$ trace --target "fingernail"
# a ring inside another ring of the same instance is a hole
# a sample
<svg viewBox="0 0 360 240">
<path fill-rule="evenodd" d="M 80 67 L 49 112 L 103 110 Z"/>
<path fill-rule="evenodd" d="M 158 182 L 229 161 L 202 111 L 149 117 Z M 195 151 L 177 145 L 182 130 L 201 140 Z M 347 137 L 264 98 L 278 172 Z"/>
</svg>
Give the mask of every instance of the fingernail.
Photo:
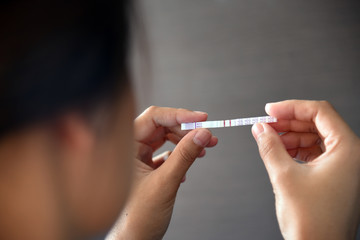
<svg viewBox="0 0 360 240">
<path fill-rule="evenodd" d="M 270 105 L 274 104 L 272 103 L 268 103 L 265 105 L 265 109 L 266 113 L 268 113 L 269 115 Z"/>
<path fill-rule="evenodd" d="M 207 130 L 199 130 L 195 135 L 193 139 L 193 142 L 197 145 L 203 147 L 205 147 L 209 142 L 211 138 L 211 133 Z"/>
<path fill-rule="evenodd" d="M 258 123 L 254 125 L 252 129 L 253 129 L 253 133 L 254 133 L 256 140 L 260 134 L 264 132 L 264 128 L 262 124 L 260 123 Z"/>
<path fill-rule="evenodd" d="M 184 183 L 186 180 L 186 175 L 182 178 L 181 183 Z"/>
<path fill-rule="evenodd" d="M 203 114 L 207 115 L 207 113 L 202 111 L 193 111 L 196 113 Z"/>
</svg>

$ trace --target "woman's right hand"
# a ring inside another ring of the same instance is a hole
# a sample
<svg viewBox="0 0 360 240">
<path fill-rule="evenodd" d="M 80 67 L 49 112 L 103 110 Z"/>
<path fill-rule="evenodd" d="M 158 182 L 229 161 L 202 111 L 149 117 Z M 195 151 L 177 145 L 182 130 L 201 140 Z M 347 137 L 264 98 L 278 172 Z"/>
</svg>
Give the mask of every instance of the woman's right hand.
<svg viewBox="0 0 360 240">
<path fill-rule="evenodd" d="M 338 114 L 328 102 L 290 100 L 266 105 L 266 112 L 270 115 L 278 118 L 279 122 L 270 125 L 266 124 L 257 124 L 253 126 L 252 132 L 258 144 L 259 150 L 269 175 L 275 195 L 277 216 L 283 237 L 287 239 L 354 239 L 359 222 L 360 210 L 360 140 Z M 307 162 L 304 164 L 297 163 L 293 158 Z M 287 132 L 279 137 L 279 132 Z"/>
</svg>

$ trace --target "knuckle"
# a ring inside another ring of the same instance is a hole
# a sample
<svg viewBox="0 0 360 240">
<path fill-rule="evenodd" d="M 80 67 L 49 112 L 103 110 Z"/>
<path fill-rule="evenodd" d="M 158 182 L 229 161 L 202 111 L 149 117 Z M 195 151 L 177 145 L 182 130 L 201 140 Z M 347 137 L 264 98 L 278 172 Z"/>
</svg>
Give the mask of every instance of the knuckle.
<svg viewBox="0 0 360 240">
<path fill-rule="evenodd" d="M 182 160 L 183 161 L 188 164 L 189 163 L 193 163 L 196 157 L 194 157 L 194 153 L 193 155 L 190 151 L 188 151 L 182 148 L 181 147 L 178 151 L 179 155 Z"/>
<path fill-rule="evenodd" d="M 309 131 L 314 133 L 318 133 L 318 130 L 315 124 L 311 124 L 310 129 L 309 127 Z"/>
<path fill-rule="evenodd" d="M 157 110 L 158 107 L 156 106 L 150 106 L 144 110 L 135 120 L 137 121 L 141 121 L 146 120 L 152 117 Z"/>
<path fill-rule="evenodd" d="M 319 101 L 319 103 L 320 107 L 325 108 L 329 108 L 333 109 L 334 108 L 332 104 L 329 102 L 325 100 L 321 100 L 323 101 Z"/>
<path fill-rule="evenodd" d="M 305 162 L 310 162 L 312 159 L 312 153 L 309 151 L 308 151 L 304 153 L 303 152 L 303 156 L 301 156 L 300 160 L 304 161 Z"/>
<path fill-rule="evenodd" d="M 181 122 L 180 119 L 181 116 L 187 112 L 189 111 L 183 108 L 175 108 L 177 109 L 173 109 L 175 110 L 174 113 L 175 116 L 174 116 L 177 122 Z"/>
<path fill-rule="evenodd" d="M 147 113 L 153 113 L 155 111 L 157 111 L 155 110 L 159 107 L 152 105 L 148 107 L 145 111 Z"/>
<path fill-rule="evenodd" d="M 261 141 L 260 154 L 262 157 L 262 158 L 266 159 L 271 157 L 273 152 L 272 141 L 272 139 L 268 137 L 261 137 L 263 138 L 259 139 Z"/>
<path fill-rule="evenodd" d="M 327 148 L 331 148 L 335 149 L 340 145 L 345 142 L 343 136 L 338 136 L 340 137 L 332 138 L 325 138 L 324 140 L 324 144 Z"/>
<path fill-rule="evenodd" d="M 139 119 L 153 115 L 153 114 L 156 110 L 159 107 L 155 106 L 151 105 L 153 106 L 150 106 L 143 111 L 137 118 Z"/>
</svg>

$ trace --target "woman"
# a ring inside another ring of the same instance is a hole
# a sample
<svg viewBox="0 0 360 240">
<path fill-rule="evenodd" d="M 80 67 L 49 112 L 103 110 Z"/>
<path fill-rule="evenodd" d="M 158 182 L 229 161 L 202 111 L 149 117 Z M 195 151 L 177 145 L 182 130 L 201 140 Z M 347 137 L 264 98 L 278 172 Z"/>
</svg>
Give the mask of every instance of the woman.
<svg viewBox="0 0 360 240">
<path fill-rule="evenodd" d="M 206 120 L 207 114 L 179 109 L 151 107 L 135 120 L 135 136 L 133 132 L 134 102 L 128 69 L 129 21 L 132 8 L 130 1 L 101 1 L 91 4 L 86 1 L 55 1 L 32 2 L 8 1 L 1 4 L 1 37 L 1 59 L 0 104 L 2 111 L 0 122 L 1 139 L 0 144 L 0 239 L 84 239 L 107 232 L 116 220 L 128 197 L 134 168 L 135 172 L 133 197 L 126 209 L 125 229 L 120 231 L 123 237 L 143 239 L 142 235 L 152 238 L 160 238 L 164 233 L 169 222 L 177 190 L 187 170 L 196 158 L 205 155 L 204 147 L 213 147 L 218 140 L 208 131 L 203 129 L 185 135 L 178 126 L 180 122 Z M 165 155 L 153 161 L 152 153 L 168 140 L 179 144 L 163 165 Z M 134 162 L 134 148 L 136 158 Z"/>
<path fill-rule="evenodd" d="M 179 109 L 151 107 L 134 120 L 134 102 L 130 80 L 128 59 L 130 18 L 133 14 L 131 1 L 106 1 L 92 2 L 76 0 L 71 2 L 43 1 L 31 2 L 9 1 L 1 3 L 1 37 L 0 104 L 2 110 L 0 127 L 0 239 L 87 239 L 105 234 L 113 226 L 108 239 L 161 239 L 164 235 L 170 220 L 177 191 L 187 171 L 196 158 L 205 155 L 205 148 L 215 146 L 218 139 L 205 129 L 199 129 L 189 132 L 181 132 L 178 125 L 182 122 L 206 120 L 208 114 Z M 330 220 L 336 223 L 332 233 L 338 231 L 352 237 L 358 220 L 357 204 L 359 197 L 358 189 L 359 153 L 359 140 L 327 105 L 298 101 L 275 104 L 270 108 L 269 113 L 283 120 L 273 126 L 276 131 L 289 132 L 281 137 L 291 156 L 304 152 L 302 148 L 315 146 L 309 159 L 334 157 L 332 167 L 323 173 L 311 169 L 311 165 L 303 171 L 302 165 L 292 167 L 284 146 L 273 129 L 267 125 L 257 125 L 253 130 L 275 189 L 279 221 L 284 236 L 296 237 L 306 233 L 323 233 L 322 228 L 306 228 L 307 224 L 312 224 Z M 299 175 L 303 174 L 318 183 L 316 187 L 322 191 L 321 195 L 309 193 L 306 185 L 291 175 L 290 170 Z M 153 154 L 166 140 L 177 144 L 173 152 L 154 158 Z M 337 182 L 324 177 L 338 170 L 335 165 L 345 156 L 348 161 L 341 164 L 346 166 L 337 176 Z M 331 216 L 337 219 L 327 219 L 330 207 L 345 201 L 350 205 L 337 209 Z M 332 121 L 345 132 L 327 135 Z M 328 186 L 336 183 L 337 189 L 343 189 L 342 194 L 334 194 Z M 289 189 L 298 189 L 296 200 L 287 194 Z M 324 144 L 323 148 L 318 148 L 319 138 L 315 137 L 319 132 Z M 325 198 L 328 204 L 318 204 L 313 210 L 309 201 L 323 203 Z M 321 112 L 322 119 L 311 118 L 313 112 Z M 288 221 L 283 209 L 293 214 L 289 216 L 293 221 Z M 306 117 L 293 113 L 298 111 L 306 111 Z M 344 146 L 337 146 L 337 139 L 344 140 Z"/>
</svg>

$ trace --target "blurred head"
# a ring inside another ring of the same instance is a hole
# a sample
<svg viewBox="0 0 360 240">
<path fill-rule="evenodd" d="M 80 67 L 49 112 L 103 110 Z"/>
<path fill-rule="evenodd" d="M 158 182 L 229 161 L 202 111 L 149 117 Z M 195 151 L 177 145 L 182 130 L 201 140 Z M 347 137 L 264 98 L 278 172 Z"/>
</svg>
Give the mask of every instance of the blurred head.
<svg viewBox="0 0 360 240">
<path fill-rule="evenodd" d="M 132 150 L 132 122 L 134 118 L 134 106 L 129 74 L 128 59 L 131 5 L 129 0 L 113 1 L 74 1 L 3 1 L 0 5 L 0 179 L 0 195 L 4 196 L 0 201 L 0 211 L 5 212 L 0 219 L 1 229 L 16 229 L 21 222 L 34 218 L 33 226 L 29 231 L 36 231 L 36 222 L 47 221 L 50 229 L 55 228 L 67 237 L 81 237 L 106 231 L 114 222 L 125 202 L 130 183 Z M 15 210 L 16 204 L 23 211 Z"/>
</svg>

